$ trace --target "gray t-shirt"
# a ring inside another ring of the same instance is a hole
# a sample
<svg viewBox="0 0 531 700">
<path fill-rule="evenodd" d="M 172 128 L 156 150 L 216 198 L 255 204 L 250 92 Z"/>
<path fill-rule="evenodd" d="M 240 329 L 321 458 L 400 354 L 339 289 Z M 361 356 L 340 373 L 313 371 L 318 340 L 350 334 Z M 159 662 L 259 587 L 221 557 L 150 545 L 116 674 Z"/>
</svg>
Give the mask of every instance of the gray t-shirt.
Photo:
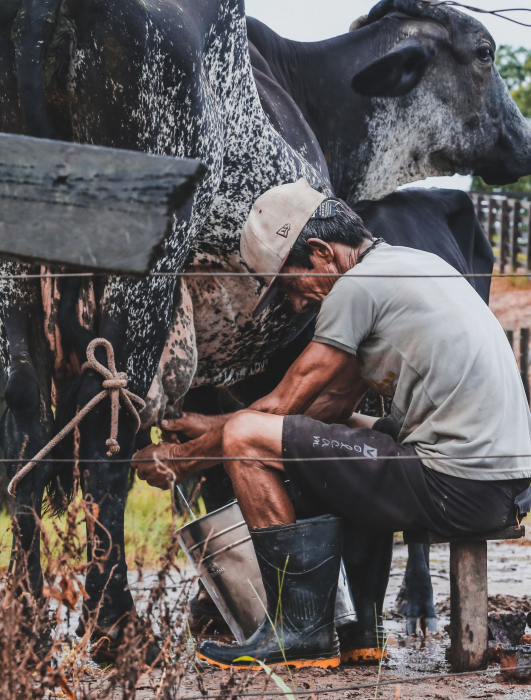
<svg viewBox="0 0 531 700">
<path fill-rule="evenodd" d="M 514 354 L 497 319 L 465 278 L 423 278 L 371 277 L 367 275 L 456 275 L 456 270 L 436 255 L 408 248 L 381 244 L 338 280 L 322 303 L 313 340 L 337 347 L 357 356 L 362 368 L 362 375 L 379 394 L 393 399 L 391 414 L 402 426 L 398 441 L 412 444 L 426 466 L 453 476 L 478 480 L 518 479 L 531 477 L 531 456 L 512 458 L 502 455 L 531 455 L 531 416 Z"/>
</svg>

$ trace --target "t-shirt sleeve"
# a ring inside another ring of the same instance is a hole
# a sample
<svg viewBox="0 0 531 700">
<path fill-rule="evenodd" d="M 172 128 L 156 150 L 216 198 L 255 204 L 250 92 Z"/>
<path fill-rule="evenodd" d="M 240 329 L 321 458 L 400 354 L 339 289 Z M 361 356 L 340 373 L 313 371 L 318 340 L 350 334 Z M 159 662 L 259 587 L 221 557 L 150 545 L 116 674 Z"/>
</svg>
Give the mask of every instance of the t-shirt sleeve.
<svg viewBox="0 0 531 700">
<path fill-rule="evenodd" d="M 335 346 L 340 349 L 355 355 L 361 342 L 372 332 L 376 319 L 376 305 L 374 299 L 361 283 L 352 278 L 339 280 L 328 295 L 324 298 L 317 320 L 313 341 Z"/>
</svg>

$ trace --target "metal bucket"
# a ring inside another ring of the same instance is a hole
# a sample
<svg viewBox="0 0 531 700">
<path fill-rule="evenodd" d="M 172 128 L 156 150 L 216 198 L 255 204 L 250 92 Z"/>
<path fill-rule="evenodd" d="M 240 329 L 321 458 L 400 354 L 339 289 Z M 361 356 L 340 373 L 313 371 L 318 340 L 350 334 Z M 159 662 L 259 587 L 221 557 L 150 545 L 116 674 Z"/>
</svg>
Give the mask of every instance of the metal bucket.
<svg viewBox="0 0 531 700">
<path fill-rule="evenodd" d="M 266 599 L 261 576 L 250 534 L 237 503 L 232 503 L 184 526 L 179 532 L 179 541 L 181 546 L 238 642 L 242 643 L 254 633 L 264 619 Z M 347 579 L 342 564 L 336 604 L 336 626 L 342 626 L 357 619 Z"/>
</svg>

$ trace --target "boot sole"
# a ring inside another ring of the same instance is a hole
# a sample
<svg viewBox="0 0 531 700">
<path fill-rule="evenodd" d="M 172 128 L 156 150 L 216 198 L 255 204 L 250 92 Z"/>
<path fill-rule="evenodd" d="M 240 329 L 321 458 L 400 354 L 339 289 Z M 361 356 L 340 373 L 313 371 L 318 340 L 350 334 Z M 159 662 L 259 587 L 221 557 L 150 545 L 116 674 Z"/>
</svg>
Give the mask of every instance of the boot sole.
<svg viewBox="0 0 531 700">
<path fill-rule="evenodd" d="M 290 666 L 295 668 L 314 667 L 326 669 L 331 668 L 337 668 L 340 664 L 340 657 L 334 657 L 331 658 L 291 660 L 279 662 L 275 662 L 267 665 L 276 666 Z M 197 658 L 210 664 L 218 667 L 224 670 L 230 669 L 259 671 L 263 668 L 258 665 L 244 665 L 224 664 L 209 658 L 200 653 L 196 653 Z"/>
<path fill-rule="evenodd" d="M 367 664 L 374 664 L 378 663 L 382 660 L 387 658 L 387 650 L 383 650 L 380 648 L 365 648 L 363 649 L 356 649 L 344 652 L 341 653 L 341 663 L 349 663 L 362 665 Z"/>
</svg>

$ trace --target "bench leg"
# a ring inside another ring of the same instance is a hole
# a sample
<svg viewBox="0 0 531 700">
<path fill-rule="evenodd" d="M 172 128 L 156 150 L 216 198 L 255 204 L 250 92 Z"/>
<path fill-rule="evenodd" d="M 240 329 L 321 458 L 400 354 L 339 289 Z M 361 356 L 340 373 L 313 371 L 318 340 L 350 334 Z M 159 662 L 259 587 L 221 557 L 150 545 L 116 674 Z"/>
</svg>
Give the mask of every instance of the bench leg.
<svg viewBox="0 0 531 700">
<path fill-rule="evenodd" d="M 450 658 L 452 671 L 461 672 L 488 668 L 488 605 L 487 582 L 487 542 L 482 542 L 450 543 L 450 568 L 451 614 L 450 626 L 451 646 Z"/>
</svg>

